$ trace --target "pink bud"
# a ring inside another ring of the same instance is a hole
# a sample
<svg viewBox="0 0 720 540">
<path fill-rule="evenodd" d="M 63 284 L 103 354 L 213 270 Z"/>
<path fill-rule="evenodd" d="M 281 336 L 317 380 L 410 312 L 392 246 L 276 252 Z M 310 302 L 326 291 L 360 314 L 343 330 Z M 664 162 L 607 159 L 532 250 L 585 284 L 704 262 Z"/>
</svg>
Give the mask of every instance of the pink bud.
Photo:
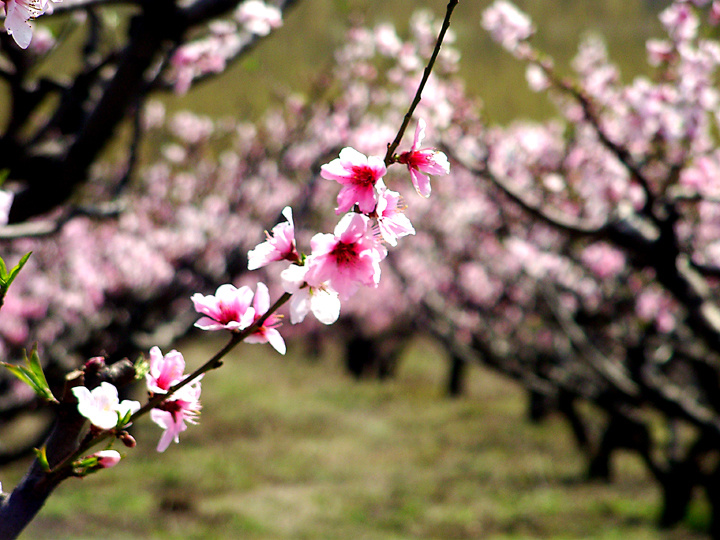
<svg viewBox="0 0 720 540">
<path fill-rule="evenodd" d="M 105 360 L 102 356 L 98 356 L 90 359 L 85 363 L 84 368 L 86 372 L 97 372 L 105 366 Z"/>
<path fill-rule="evenodd" d="M 136 445 L 136 441 L 128 432 L 124 431 L 123 431 L 118 435 L 120 440 L 126 447 L 130 448 L 134 448 Z"/>
<path fill-rule="evenodd" d="M 98 459 L 98 464 L 100 468 L 111 468 L 115 466 L 120 461 L 121 457 L 117 451 L 113 450 L 104 450 L 96 453 L 89 457 L 94 457 Z"/>
</svg>

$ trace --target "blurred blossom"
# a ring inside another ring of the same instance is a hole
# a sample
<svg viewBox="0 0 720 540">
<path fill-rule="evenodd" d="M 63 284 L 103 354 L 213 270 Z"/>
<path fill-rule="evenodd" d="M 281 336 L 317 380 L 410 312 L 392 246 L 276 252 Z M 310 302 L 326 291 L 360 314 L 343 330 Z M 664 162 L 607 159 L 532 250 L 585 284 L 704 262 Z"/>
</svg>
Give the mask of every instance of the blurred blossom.
<svg viewBox="0 0 720 540">
<path fill-rule="evenodd" d="M 46 26 L 42 25 L 36 28 L 31 42 L 29 48 L 31 52 L 39 56 L 46 54 L 57 44 L 54 36 L 50 29 Z"/>
<path fill-rule="evenodd" d="M 215 21 L 209 25 L 210 34 L 204 38 L 181 45 L 175 52 L 170 61 L 172 69 L 170 75 L 176 93 L 183 94 L 187 92 L 195 78 L 209 74 L 222 72 L 227 65 L 227 61 L 238 53 L 242 47 L 242 43 L 237 33 L 237 27 L 229 21 Z"/>
<path fill-rule="evenodd" d="M 716 0 L 712 3 L 709 15 L 709 20 L 712 25 L 717 25 L 720 21 L 720 0 Z"/>
<path fill-rule="evenodd" d="M 253 34 L 264 36 L 268 34 L 273 30 L 282 26 L 282 13 L 277 7 L 265 4 L 262 0 L 244 0 L 237 8 L 234 14 L 235 20 L 242 25 L 245 30 Z"/>
<path fill-rule="evenodd" d="M 699 21 L 696 15 L 688 5 L 680 3 L 673 3 L 660 14 L 660 20 L 674 41 L 678 42 L 682 42 L 694 39 L 697 35 L 699 25 Z"/>
<path fill-rule="evenodd" d="M 544 70 L 538 64 L 529 64 L 526 69 L 526 79 L 530 89 L 536 92 L 544 91 L 550 87 L 550 82 Z"/>
<path fill-rule="evenodd" d="M 152 99 L 147 101 L 144 106 L 142 119 L 143 123 L 143 128 L 146 130 L 156 129 L 164 125 L 165 119 L 165 106 L 161 101 Z"/>
<path fill-rule="evenodd" d="M 375 29 L 375 37 L 377 49 L 380 54 L 391 57 L 396 57 L 402 48 L 402 43 L 397 34 L 393 25 L 389 24 L 380 24 Z"/>
<path fill-rule="evenodd" d="M 607 278 L 612 276 L 616 276 L 625 268 L 626 262 L 624 254 L 619 250 L 605 243 L 595 243 L 588 246 L 583 250 L 581 258 L 582 262 L 594 273 L 600 278 Z"/>
<path fill-rule="evenodd" d="M 174 115 L 170 123 L 170 127 L 174 135 L 178 137 L 182 141 L 191 144 L 196 144 L 203 140 L 207 139 L 212 133 L 214 129 L 214 123 L 210 117 L 198 115 L 188 111 L 183 111 Z"/>
<path fill-rule="evenodd" d="M 187 157 L 187 153 L 186 149 L 182 145 L 176 144 L 168 144 L 163 147 L 161 151 L 163 156 L 171 163 L 178 164 L 183 162 Z"/>
<path fill-rule="evenodd" d="M 648 62 L 654 66 L 658 66 L 672 59 L 675 53 L 673 44 L 669 40 L 651 39 L 646 42 L 646 48 L 648 56 Z"/>
<path fill-rule="evenodd" d="M 510 2 L 505 0 L 497 0 L 483 12 L 482 17 L 481 24 L 484 29 L 490 32 L 493 39 L 511 52 L 515 53 L 518 49 L 520 43 L 530 38 L 533 34 L 534 30 L 531 19 Z"/>
</svg>

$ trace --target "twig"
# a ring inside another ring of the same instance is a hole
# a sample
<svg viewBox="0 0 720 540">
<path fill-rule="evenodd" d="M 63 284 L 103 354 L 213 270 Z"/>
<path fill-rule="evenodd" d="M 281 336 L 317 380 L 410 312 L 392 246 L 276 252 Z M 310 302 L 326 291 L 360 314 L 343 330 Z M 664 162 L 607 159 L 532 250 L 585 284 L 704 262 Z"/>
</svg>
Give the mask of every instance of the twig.
<svg viewBox="0 0 720 540">
<path fill-rule="evenodd" d="M 400 143 L 415 110 L 421 100 L 422 92 L 432 71 L 433 67 L 442 45 L 446 33 L 450 25 L 450 19 L 453 11 L 459 2 L 459 0 L 452 0 L 448 3 L 445 16 L 436 43 L 435 47 L 428 63 L 423 72 L 423 76 L 410 106 L 404 117 L 403 122 L 393 142 L 389 144 L 384 160 L 385 165 L 387 166 L 394 162 L 394 154 Z"/>
</svg>

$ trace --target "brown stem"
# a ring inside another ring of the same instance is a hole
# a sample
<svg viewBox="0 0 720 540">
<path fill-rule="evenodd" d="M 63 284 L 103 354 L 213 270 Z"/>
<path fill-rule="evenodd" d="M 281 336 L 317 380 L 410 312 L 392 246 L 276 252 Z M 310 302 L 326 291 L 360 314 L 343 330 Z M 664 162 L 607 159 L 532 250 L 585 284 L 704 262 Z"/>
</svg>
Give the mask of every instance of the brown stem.
<svg viewBox="0 0 720 540">
<path fill-rule="evenodd" d="M 453 11 L 459 2 L 459 0 L 450 0 L 447 6 L 446 13 L 436 43 L 435 47 L 428 63 L 424 70 L 423 76 L 410 106 L 404 117 L 403 122 L 393 142 L 389 144 L 384 160 L 385 165 L 387 166 L 394 162 L 394 154 L 400 143 L 415 110 L 421 100 L 421 94 L 430 75 L 439 52 L 446 33 L 450 25 L 450 19 Z"/>
</svg>

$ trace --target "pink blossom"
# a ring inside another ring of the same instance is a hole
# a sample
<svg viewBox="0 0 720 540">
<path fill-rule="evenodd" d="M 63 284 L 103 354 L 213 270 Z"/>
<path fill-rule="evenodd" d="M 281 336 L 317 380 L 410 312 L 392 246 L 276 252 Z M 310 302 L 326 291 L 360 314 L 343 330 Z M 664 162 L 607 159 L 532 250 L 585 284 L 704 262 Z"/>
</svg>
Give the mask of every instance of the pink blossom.
<svg viewBox="0 0 720 540">
<path fill-rule="evenodd" d="M 179 434 L 187 429 L 186 423 L 196 424 L 201 408 L 200 400 L 201 388 L 201 383 L 199 379 L 183 387 L 173 394 L 171 399 L 163 403 L 150 411 L 151 420 L 165 430 L 159 441 L 157 448 L 157 452 L 164 452 L 172 441 L 179 442 Z"/>
<path fill-rule="evenodd" d="M 50 52 L 57 44 L 56 40 L 51 30 L 45 26 L 41 26 L 34 29 L 34 33 L 33 38 L 30 44 L 29 49 L 34 55 L 41 56 Z"/>
<path fill-rule="evenodd" d="M 158 346 L 150 348 L 150 368 L 146 376 L 147 389 L 154 393 L 166 393 L 173 385 L 178 383 L 184 378 L 183 373 L 185 369 L 185 362 L 181 353 L 175 350 L 172 350 L 164 356 Z"/>
<path fill-rule="evenodd" d="M 443 153 L 434 149 L 418 149 L 425 136 L 426 123 L 423 119 L 419 119 L 416 129 L 413 144 L 410 151 L 402 154 L 398 157 L 398 162 L 407 165 L 411 175 L 413 184 L 418 194 L 426 198 L 430 196 L 431 190 L 430 181 L 428 175 L 445 175 L 449 174 L 449 163 L 446 155 Z"/>
<path fill-rule="evenodd" d="M 375 209 L 377 198 L 375 187 L 380 181 L 387 170 L 381 158 L 374 156 L 367 157 L 349 146 L 340 151 L 339 157 L 321 167 L 321 177 L 330 180 L 335 180 L 344 186 L 337 197 L 338 207 L 335 211 L 339 214 L 348 211 L 357 203 L 360 211 L 369 214 Z"/>
<path fill-rule="evenodd" d="M 717 25 L 720 21 L 720 0 L 715 0 L 711 5 L 709 16 L 709 22 L 713 25 Z"/>
<path fill-rule="evenodd" d="M 281 323 L 281 317 L 275 314 L 271 314 L 256 330 L 244 340 L 248 343 L 269 343 L 281 354 L 285 354 L 286 348 L 284 341 L 277 328 Z M 268 288 L 264 283 L 260 282 L 257 285 L 255 296 L 253 301 L 254 321 L 258 320 L 267 312 L 270 307 L 270 300 Z"/>
<path fill-rule="evenodd" d="M 534 31 L 533 25 L 529 17 L 510 2 L 503 0 L 497 0 L 483 12 L 481 24 L 484 29 L 490 32 L 493 39 L 511 52 L 515 53 L 519 45 L 533 35 Z"/>
<path fill-rule="evenodd" d="M 682 42 L 690 40 L 696 37 L 699 25 L 699 21 L 697 17 L 690 7 L 684 4 L 674 3 L 663 11 L 659 17 L 661 22 L 666 29 L 673 40 L 677 42 Z"/>
<path fill-rule="evenodd" d="M 648 56 L 648 62 L 654 66 L 658 66 L 672 59 L 675 52 L 673 44 L 669 40 L 651 39 L 646 42 L 646 48 Z"/>
<path fill-rule="evenodd" d="M 387 251 L 377 240 L 368 226 L 369 218 L 360 214 L 347 214 L 338 223 L 333 234 L 316 234 L 311 240 L 312 253 L 308 261 L 309 267 L 305 277 L 308 284 L 318 287 L 327 281 L 331 288 L 338 292 L 340 300 L 346 300 L 362 285 L 376 287 L 380 278 L 380 261 L 385 258 Z"/>
<path fill-rule="evenodd" d="M 624 269 L 626 262 L 625 257 L 622 252 L 608 244 L 604 243 L 594 243 L 585 248 L 582 253 L 581 258 L 582 262 L 595 274 L 602 279 L 617 275 Z"/>
<path fill-rule="evenodd" d="M 227 21 L 215 21 L 208 26 L 211 33 L 204 38 L 184 44 L 176 50 L 171 59 L 172 72 L 170 74 L 176 93 L 183 94 L 188 91 L 194 79 L 210 73 L 218 73 L 223 71 L 227 65 L 227 61 L 235 55 L 242 46 L 242 43 L 237 32 L 237 27 L 234 23 Z"/>
<path fill-rule="evenodd" d="M 119 401 L 117 388 L 109 383 L 103 382 L 91 391 L 83 385 L 72 388 L 72 392 L 78 401 L 78 412 L 96 426 L 101 429 L 108 430 L 116 427 L 120 418 L 125 417 L 129 411 L 133 413 L 140 408 L 139 402 L 130 400 Z"/>
<path fill-rule="evenodd" d="M 262 36 L 269 34 L 271 30 L 282 26 L 282 13 L 277 7 L 265 4 L 262 0 L 246 0 L 238 6 L 233 17 L 250 33 Z"/>
<path fill-rule="evenodd" d="M 326 325 L 332 324 L 338 319 L 341 306 L 337 291 L 332 290 L 326 283 L 318 286 L 311 286 L 304 280 L 308 267 L 292 264 L 280 274 L 284 290 L 293 295 L 290 301 L 290 319 L 292 324 L 301 323 L 309 312 L 313 313 L 317 320 Z"/>
<path fill-rule="evenodd" d="M 296 248 L 296 244 L 294 232 L 294 226 L 291 208 L 288 206 L 283 209 L 282 213 L 288 221 L 277 225 L 272 229 L 272 234 L 266 233 L 267 240 L 248 252 L 248 270 L 255 270 L 268 264 L 273 261 L 288 260 L 294 262 L 300 261 L 299 255 Z"/>
<path fill-rule="evenodd" d="M 526 69 L 526 73 L 525 73 L 529 88 L 535 92 L 540 92 L 546 90 L 550 87 L 550 81 L 546 73 L 540 65 L 534 64 L 530 64 Z"/>
<path fill-rule="evenodd" d="M 251 305 L 253 295 L 252 290 L 246 286 L 237 288 L 230 284 L 224 284 L 219 287 L 214 295 L 205 296 L 199 293 L 194 294 L 191 299 L 197 312 L 206 316 L 201 318 L 194 325 L 204 330 L 220 330 L 225 329 L 237 332 L 253 323 L 255 312 Z"/>
<path fill-rule="evenodd" d="M 401 204 L 401 198 L 399 193 L 388 189 L 384 189 L 379 191 L 379 196 L 376 211 L 378 227 L 383 239 L 391 245 L 396 247 L 398 238 L 416 233 L 410 221 L 403 212 L 405 206 Z"/>
<path fill-rule="evenodd" d="M 97 458 L 97 461 L 100 468 L 111 468 L 118 464 L 121 459 L 121 455 L 117 451 L 113 450 L 102 450 L 91 455 L 90 458 Z"/>
</svg>

